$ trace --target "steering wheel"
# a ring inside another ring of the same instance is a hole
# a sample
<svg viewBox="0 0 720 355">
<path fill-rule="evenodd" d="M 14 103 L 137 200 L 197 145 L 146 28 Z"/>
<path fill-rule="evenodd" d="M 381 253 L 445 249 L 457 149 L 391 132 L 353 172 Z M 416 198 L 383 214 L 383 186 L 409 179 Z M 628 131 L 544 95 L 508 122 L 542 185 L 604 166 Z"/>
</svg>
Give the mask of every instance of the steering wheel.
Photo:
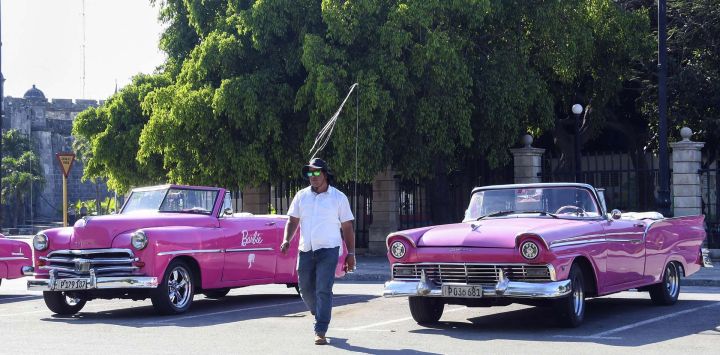
<svg viewBox="0 0 720 355">
<path fill-rule="evenodd" d="M 555 214 L 560 214 L 564 212 L 566 210 L 574 210 L 574 211 L 578 216 L 583 215 L 585 215 L 585 210 L 582 208 L 578 206 L 572 205 L 566 205 L 561 207 L 556 210 Z"/>
</svg>

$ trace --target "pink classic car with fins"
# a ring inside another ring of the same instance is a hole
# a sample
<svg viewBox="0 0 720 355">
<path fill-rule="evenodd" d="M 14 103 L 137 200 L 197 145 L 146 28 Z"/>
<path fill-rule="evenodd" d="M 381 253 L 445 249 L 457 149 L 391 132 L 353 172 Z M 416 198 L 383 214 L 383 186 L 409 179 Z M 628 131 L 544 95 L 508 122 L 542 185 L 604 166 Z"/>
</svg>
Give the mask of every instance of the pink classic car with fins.
<svg viewBox="0 0 720 355">
<path fill-rule="evenodd" d="M 8 239 L 4 235 L 0 234 L 0 282 L 4 279 L 13 279 L 23 277 L 25 272 L 29 272 L 32 268 L 32 251 L 30 247 L 27 243 L 20 241 Z"/>
<path fill-rule="evenodd" d="M 602 191 L 585 184 L 569 183 L 531 184 L 488 186 L 474 189 L 463 223 L 425 227 L 391 233 L 387 238 L 388 255 L 392 270 L 392 279 L 386 283 L 383 295 L 387 297 L 409 297 L 410 313 L 418 323 L 433 323 L 439 320 L 446 304 L 458 304 L 473 307 L 484 307 L 514 303 L 554 306 L 562 324 L 572 327 L 580 325 L 584 319 L 587 297 L 601 296 L 631 289 L 648 291 L 653 302 L 659 305 L 672 305 L 677 301 L 680 290 L 680 278 L 694 273 L 704 266 L 712 267 L 706 249 L 700 248 L 706 236 L 703 216 L 665 218 L 657 212 L 635 213 L 607 212 Z"/>
<path fill-rule="evenodd" d="M 223 188 L 164 185 L 134 189 L 117 215 L 87 217 L 77 221 L 73 227 L 49 229 L 37 234 L 32 241 L 35 252 L 35 278 L 28 281 L 28 291 L 43 291 L 44 300 L 49 309 L 58 314 L 68 315 L 78 313 L 89 300 L 120 298 L 139 300 L 150 298 L 155 309 L 162 314 L 176 314 L 185 312 L 190 308 L 195 294 L 201 293 L 210 299 L 223 297 L 233 288 L 264 284 L 284 284 L 291 288 L 297 285 L 296 262 L 299 236 L 295 237 L 288 252 L 282 255 L 279 248 L 288 217 L 276 215 L 257 216 L 245 213 L 233 214 L 230 193 Z M 345 255 L 341 255 L 336 273 L 338 277 L 343 275 L 342 266 Z"/>
</svg>

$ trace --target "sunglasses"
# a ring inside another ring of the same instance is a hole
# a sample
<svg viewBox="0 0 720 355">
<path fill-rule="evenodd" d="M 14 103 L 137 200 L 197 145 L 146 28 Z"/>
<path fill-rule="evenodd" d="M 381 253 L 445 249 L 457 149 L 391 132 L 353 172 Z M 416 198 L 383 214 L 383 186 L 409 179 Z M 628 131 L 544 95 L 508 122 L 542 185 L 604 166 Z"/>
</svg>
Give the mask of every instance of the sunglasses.
<svg viewBox="0 0 720 355">
<path fill-rule="evenodd" d="M 322 172 L 323 171 L 317 170 L 319 171 L 309 171 L 305 174 L 309 177 L 314 176 L 320 176 Z"/>
</svg>

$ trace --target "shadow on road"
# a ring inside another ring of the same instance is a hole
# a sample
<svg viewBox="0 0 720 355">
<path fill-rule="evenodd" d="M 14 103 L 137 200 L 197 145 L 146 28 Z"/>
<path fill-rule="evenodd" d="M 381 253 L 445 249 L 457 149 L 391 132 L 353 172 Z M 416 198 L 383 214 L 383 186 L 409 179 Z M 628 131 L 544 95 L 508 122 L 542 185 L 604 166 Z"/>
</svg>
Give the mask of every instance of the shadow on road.
<svg viewBox="0 0 720 355">
<path fill-rule="evenodd" d="M 21 302 L 30 301 L 35 300 L 42 299 L 42 296 L 22 294 L 14 295 L 10 294 L 6 294 L 4 295 L 0 295 L 0 305 Z"/>
<path fill-rule="evenodd" d="M 497 340 L 518 340 L 559 342 L 592 342 L 605 345 L 624 346 L 639 346 L 662 342 L 699 333 L 720 335 L 717 317 L 701 317 L 702 314 L 717 314 L 720 310 L 720 302 L 712 301 L 682 300 L 670 307 L 654 306 L 649 299 L 641 299 L 598 298 L 588 301 L 584 323 L 579 328 L 564 328 L 559 325 L 552 308 L 534 307 L 505 312 L 500 311 L 491 315 L 469 318 L 468 322 L 443 322 L 410 332 L 421 334 L 437 334 L 459 339 L 480 341 Z"/>
<path fill-rule="evenodd" d="M 331 337 L 330 340 L 329 346 L 348 351 L 360 353 L 383 355 L 402 354 L 408 354 L 435 355 L 439 353 L 427 352 L 409 349 L 399 349 L 395 350 L 381 349 L 376 349 L 358 346 L 353 345 L 348 343 L 348 339 L 342 338 Z"/>
<path fill-rule="evenodd" d="M 290 294 L 257 294 L 253 295 L 230 295 L 217 300 L 196 296 L 190 311 L 182 315 L 168 316 L 159 316 L 151 306 L 134 307 L 93 312 L 82 312 L 68 317 L 55 315 L 51 317 L 42 319 L 42 321 L 90 324 L 97 323 L 118 325 L 137 328 L 165 326 L 194 327 L 222 324 L 265 318 L 281 318 L 310 317 L 306 307 L 299 296 Z M 370 295 L 336 294 L 333 300 L 334 306 L 340 306 L 368 301 L 378 297 Z M 91 300 L 86 307 L 92 304 Z"/>
</svg>

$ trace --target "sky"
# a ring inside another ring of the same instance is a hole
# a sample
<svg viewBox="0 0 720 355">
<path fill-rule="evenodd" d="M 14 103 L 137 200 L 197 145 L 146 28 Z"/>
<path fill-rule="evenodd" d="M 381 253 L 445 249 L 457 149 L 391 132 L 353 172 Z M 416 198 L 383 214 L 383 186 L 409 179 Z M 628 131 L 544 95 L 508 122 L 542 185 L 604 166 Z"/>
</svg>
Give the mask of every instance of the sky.
<svg viewBox="0 0 720 355">
<path fill-rule="evenodd" d="M 140 73 L 151 73 L 164 62 L 165 56 L 158 48 L 159 37 L 164 27 L 158 20 L 158 9 L 150 5 L 150 0 L 85 0 L 85 83 L 83 96 L 83 0 L 1 0 L 2 72 L 5 78 L 4 96 L 21 97 L 34 84 L 44 92 L 46 98 L 87 99 L 104 100 L 114 93 L 116 80 L 119 89 L 130 82 L 133 75 Z"/>
</svg>

